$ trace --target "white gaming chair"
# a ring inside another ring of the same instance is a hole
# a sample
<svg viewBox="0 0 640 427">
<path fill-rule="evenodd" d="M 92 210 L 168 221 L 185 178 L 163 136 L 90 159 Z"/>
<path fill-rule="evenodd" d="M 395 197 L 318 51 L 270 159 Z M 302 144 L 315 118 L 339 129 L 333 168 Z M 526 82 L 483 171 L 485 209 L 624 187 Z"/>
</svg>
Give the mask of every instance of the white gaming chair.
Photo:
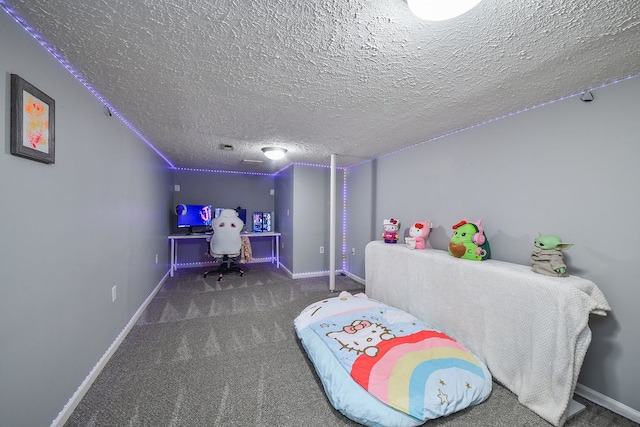
<svg viewBox="0 0 640 427">
<path fill-rule="evenodd" d="M 242 242 L 240 234 L 244 226 L 244 222 L 239 217 L 236 211 L 232 209 L 223 209 L 219 216 L 212 220 L 213 234 L 210 241 L 209 255 L 216 259 L 221 259 L 221 264 L 217 269 L 205 272 L 204 277 L 213 272 L 218 273 L 218 281 L 220 281 L 225 273 L 232 271 L 238 272 L 243 277 L 244 271 L 235 262 L 241 253 Z"/>
</svg>

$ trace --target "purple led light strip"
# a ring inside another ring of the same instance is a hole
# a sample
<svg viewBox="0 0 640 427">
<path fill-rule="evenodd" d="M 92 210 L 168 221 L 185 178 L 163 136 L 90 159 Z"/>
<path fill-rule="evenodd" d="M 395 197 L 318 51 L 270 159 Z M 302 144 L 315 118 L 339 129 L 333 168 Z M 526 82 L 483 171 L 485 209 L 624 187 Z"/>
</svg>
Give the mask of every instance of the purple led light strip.
<svg viewBox="0 0 640 427">
<path fill-rule="evenodd" d="M 224 173 L 229 174 L 250 175 L 271 176 L 275 176 L 276 174 L 267 173 L 251 172 L 234 171 L 226 170 L 220 170 L 191 168 L 173 167 L 172 170 L 183 171 L 197 172 L 212 173 Z"/>
<path fill-rule="evenodd" d="M 117 117 L 153 150 L 157 154 L 172 168 L 175 167 L 162 152 L 161 152 L 135 127 L 111 104 L 90 84 L 86 80 L 64 57 L 63 55 L 56 51 L 54 47 L 48 42 L 15 11 L 4 0 L 0 0 L 0 5 L 11 18 L 21 26 L 63 66 L 68 71 L 81 83 Z"/>
<path fill-rule="evenodd" d="M 595 90 L 640 76 L 640 74 L 635 74 L 593 87 L 580 92 L 564 96 L 557 99 L 545 102 L 496 117 L 484 121 L 464 128 L 449 132 L 439 136 L 434 137 L 428 140 L 417 143 L 382 155 L 374 159 L 366 160 L 350 166 L 349 168 L 370 162 L 374 160 L 398 153 L 415 147 L 423 144 L 472 129 L 487 124 L 525 112 L 571 98 Z"/>
<path fill-rule="evenodd" d="M 346 273 L 347 271 L 346 259 L 347 247 L 346 243 L 347 223 L 347 172 L 345 168 L 343 171 L 343 193 L 342 224 L 342 230 L 343 234 L 342 241 L 342 271 Z"/>
</svg>

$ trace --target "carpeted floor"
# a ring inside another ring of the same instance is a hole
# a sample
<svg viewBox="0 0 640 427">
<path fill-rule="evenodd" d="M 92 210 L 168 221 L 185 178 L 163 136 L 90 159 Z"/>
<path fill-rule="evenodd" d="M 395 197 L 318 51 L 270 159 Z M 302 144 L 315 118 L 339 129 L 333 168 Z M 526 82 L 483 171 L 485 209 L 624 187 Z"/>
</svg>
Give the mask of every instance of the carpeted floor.
<svg viewBox="0 0 640 427">
<path fill-rule="evenodd" d="M 325 396 L 322 385 L 297 338 L 293 326 L 293 319 L 308 305 L 346 290 L 355 293 L 363 291 L 362 285 L 344 276 L 337 276 L 335 294 L 328 292 L 328 277 L 290 280 L 285 273 L 269 264 L 248 264 L 243 278 L 231 273 L 218 283 L 215 276 L 202 279 L 203 269 L 181 270 L 165 284 L 103 370 L 64 426 L 269 426 L 359 426 L 332 408 Z M 516 396 L 495 383 L 492 395 L 485 403 L 444 418 L 429 421 L 426 425 L 453 427 L 504 426 L 549 427 L 548 423 L 518 403 Z M 576 397 L 588 408 L 564 424 L 569 427 L 638 426 L 637 424 L 583 399 Z"/>
</svg>

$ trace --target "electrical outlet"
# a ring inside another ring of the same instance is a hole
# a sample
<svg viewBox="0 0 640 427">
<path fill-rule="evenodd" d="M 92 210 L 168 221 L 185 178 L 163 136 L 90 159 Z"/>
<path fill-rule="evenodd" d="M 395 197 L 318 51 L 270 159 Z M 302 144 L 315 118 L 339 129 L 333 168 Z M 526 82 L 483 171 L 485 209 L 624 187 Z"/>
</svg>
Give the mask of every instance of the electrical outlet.
<svg viewBox="0 0 640 427">
<path fill-rule="evenodd" d="M 156 254 L 155 257 L 155 263 L 158 264 L 158 254 Z"/>
<path fill-rule="evenodd" d="M 320 253 L 323 254 L 324 252 L 324 246 L 321 246 L 320 249 Z"/>
<path fill-rule="evenodd" d="M 112 302 L 115 302 L 116 300 L 117 293 L 116 292 L 117 287 L 114 285 L 112 288 Z"/>
<path fill-rule="evenodd" d="M 355 255 L 355 248 L 352 248 L 351 250 L 351 254 L 354 255 Z"/>
</svg>

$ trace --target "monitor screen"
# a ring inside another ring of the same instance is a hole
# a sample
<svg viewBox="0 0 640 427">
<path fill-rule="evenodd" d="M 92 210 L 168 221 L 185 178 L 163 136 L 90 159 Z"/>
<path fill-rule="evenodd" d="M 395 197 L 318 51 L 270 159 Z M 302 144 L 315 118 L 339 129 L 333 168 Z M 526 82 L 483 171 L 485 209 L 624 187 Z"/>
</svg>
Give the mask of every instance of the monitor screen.
<svg viewBox="0 0 640 427">
<path fill-rule="evenodd" d="M 239 218 L 242 220 L 245 225 L 247 224 L 246 217 L 246 209 L 244 209 L 239 207 L 234 209 L 238 214 Z M 233 209 L 231 208 L 222 208 L 218 207 L 214 209 L 214 218 L 217 218 L 224 209 Z"/>
<path fill-rule="evenodd" d="M 236 208 L 235 210 L 237 211 L 240 218 L 244 223 L 246 227 L 247 224 L 246 215 L 246 209 L 240 208 Z"/>
<path fill-rule="evenodd" d="M 212 218 L 212 209 L 211 205 L 191 205 L 181 204 L 176 207 L 177 219 L 177 225 L 179 228 L 190 227 L 210 227 Z"/>
</svg>

